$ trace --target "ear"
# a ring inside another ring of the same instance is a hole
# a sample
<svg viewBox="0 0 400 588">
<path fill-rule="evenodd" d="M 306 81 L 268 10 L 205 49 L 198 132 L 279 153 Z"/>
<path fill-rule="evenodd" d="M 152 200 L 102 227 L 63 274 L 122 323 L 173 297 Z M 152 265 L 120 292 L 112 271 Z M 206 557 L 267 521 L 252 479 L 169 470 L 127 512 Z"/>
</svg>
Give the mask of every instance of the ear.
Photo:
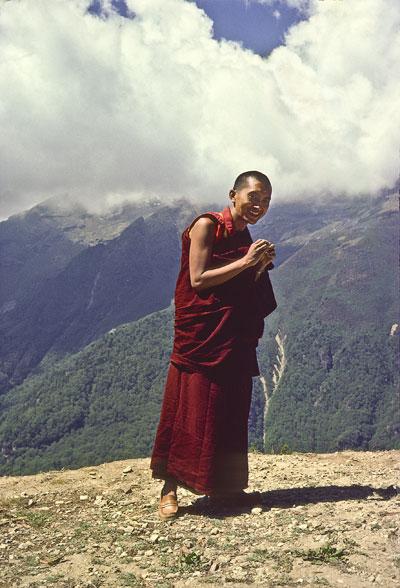
<svg viewBox="0 0 400 588">
<path fill-rule="evenodd" d="M 231 200 L 235 197 L 236 193 L 237 192 L 233 189 L 231 189 L 229 193 L 229 197 Z"/>
</svg>

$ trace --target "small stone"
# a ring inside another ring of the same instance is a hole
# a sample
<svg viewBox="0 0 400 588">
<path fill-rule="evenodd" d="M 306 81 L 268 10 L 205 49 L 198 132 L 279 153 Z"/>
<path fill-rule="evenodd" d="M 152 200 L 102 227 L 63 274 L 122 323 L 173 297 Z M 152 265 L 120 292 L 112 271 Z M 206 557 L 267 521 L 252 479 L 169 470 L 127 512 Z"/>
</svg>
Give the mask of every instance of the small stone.
<svg viewBox="0 0 400 588">
<path fill-rule="evenodd" d="M 18 545 L 18 549 L 26 549 L 30 547 L 32 547 L 35 545 L 32 542 L 28 541 L 23 543 L 22 543 Z"/>
<path fill-rule="evenodd" d="M 213 535 L 217 535 L 219 533 L 219 529 L 216 527 L 215 527 L 211 529 L 210 534 Z"/>
<path fill-rule="evenodd" d="M 89 496 L 87 495 L 80 495 L 79 497 L 80 501 L 85 501 L 89 500 Z"/>
<path fill-rule="evenodd" d="M 125 467 L 122 472 L 122 473 L 126 474 L 132 472 L 132 466 L 130 465 L 126 467 Z"/>
<path fill-rule="evenodd" d="M 155 543 L 159 540 L 159 535 L 157 533 L 153 533 L 150 537 L 150 542 Z"/>
<path fill-rule="evenodd" d="M 153 550 L 149 549 L 151 550 L 146 550 L 144 553 L 145 556 L 152 556 L 154 554 Z"/>
<path fill-rule="evenodd" d="M 255 507 L 251 509 L 251 513 L 253 514 L 257 514 L 257 515 L 262 513 L 263 511 L 261 507 Z"/>
<path fill-rule="evenodd" d="M 134 527 L 130 525 L 126 526 L 128 527 L 123 528 L 123 532 L 126 534 L 132 534 L 133 530 L 134 532 Z"/>
<path fill-rule="evenodd" d="M 217 561 L 213 561 L 209 569 L 210 573 L 212 573 L 216 572 L 219 567 L 219 563 Z"/>
</svg>

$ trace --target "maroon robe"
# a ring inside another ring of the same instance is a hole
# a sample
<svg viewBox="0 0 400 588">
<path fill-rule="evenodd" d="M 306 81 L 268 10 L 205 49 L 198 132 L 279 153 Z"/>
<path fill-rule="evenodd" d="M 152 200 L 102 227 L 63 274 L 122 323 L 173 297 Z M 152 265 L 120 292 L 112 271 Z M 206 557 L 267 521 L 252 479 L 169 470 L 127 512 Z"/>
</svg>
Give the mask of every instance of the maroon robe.
<svg viewBox="0 0 400 588">
<path fill-rule="evenodd" d="M 150 463 L 153 478 L 164 479 L 173 477 L 183 485 L 205 494 L 227 490 L 240 490 L 248 486 L 248 449 L 247 430 L 252 388 L 252 376 L 259 375 L 256 348 L 264 328 L 264 318 L 277 307 L 267 270 L 255 281 L 255 266 L 248 268 L 223 284 L 197 293 L 191 286 L 189 268 L 190 230 L 198 217 L 182 233 L 182 259 L 175 291 L 175 332 L 173 349 L 165 389 L 161 414 Z M 244 257 L 252 242 L 247 226 L 243 231 L 235 230 L 230 209 L 226 207 L 221 215 L 212 211 L 199 215 L 211 217 L 216 222 L 216 232 L 211 261 L 212 265 Z"/>
</svg>

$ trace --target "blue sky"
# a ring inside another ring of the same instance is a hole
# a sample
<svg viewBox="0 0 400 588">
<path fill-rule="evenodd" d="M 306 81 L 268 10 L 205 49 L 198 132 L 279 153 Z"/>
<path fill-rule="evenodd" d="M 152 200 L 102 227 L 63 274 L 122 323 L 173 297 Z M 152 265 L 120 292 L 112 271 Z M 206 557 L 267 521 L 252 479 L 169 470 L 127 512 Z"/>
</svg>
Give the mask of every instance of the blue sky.
<svg viewBox="0 0 400 588">
<path fill-rule="evenodd" d="M 219 39 L 226 39 L 241 42 L 243 46 L 261 55 L 268 54 L 273 48 L 284 43 L 284 34 L 290 26 L 298 22 L 300 18 L 299 11 L 280 2 L 274 2 L 271 6 L 254 2 L 247 2 L 243 0 L 196 0 L 196 5 L 204 10 L 214 23 L 214 38 Z"/>
<path fill-rule="evenodd" d="M 295 8 L 290 7 L 284 2 L 278 0 L 269 4 L 261 3 L 254 0 L 187 0 L 192 1 L 208 15 L 213 22 L 213 28 L 214 38 L 218 40 L 225 39 L 240 42 L 242 46 L 262 56 L 269 54 L 275 47 L 284 44 L 284 34 L 290 27 L 301 20 L 300 12 Z M 132 14 L 127 7 L 125 0 L 112 0 L 112 6 L 123 16 L 128 17 Z M 90 11 L 94 14 L 99 14 L 101 10 L 101 0 L 93 0 Z"/>
</svg>

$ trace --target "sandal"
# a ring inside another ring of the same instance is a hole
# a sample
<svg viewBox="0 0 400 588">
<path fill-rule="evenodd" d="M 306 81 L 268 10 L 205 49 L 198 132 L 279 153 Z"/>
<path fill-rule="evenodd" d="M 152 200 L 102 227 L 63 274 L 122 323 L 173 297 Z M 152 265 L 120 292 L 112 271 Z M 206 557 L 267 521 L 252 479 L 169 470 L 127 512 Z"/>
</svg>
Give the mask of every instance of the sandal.
<svg viewBox="0 0 400 588">
<path fill-rule="evenodd" d="M 168 494 L 160 497 L 158 513 L 160 518 L 163 520 L 171 519 L 176 517 L 178 512 L 178 503 L 177 499 L 174 495 Z"/>
</svg>

